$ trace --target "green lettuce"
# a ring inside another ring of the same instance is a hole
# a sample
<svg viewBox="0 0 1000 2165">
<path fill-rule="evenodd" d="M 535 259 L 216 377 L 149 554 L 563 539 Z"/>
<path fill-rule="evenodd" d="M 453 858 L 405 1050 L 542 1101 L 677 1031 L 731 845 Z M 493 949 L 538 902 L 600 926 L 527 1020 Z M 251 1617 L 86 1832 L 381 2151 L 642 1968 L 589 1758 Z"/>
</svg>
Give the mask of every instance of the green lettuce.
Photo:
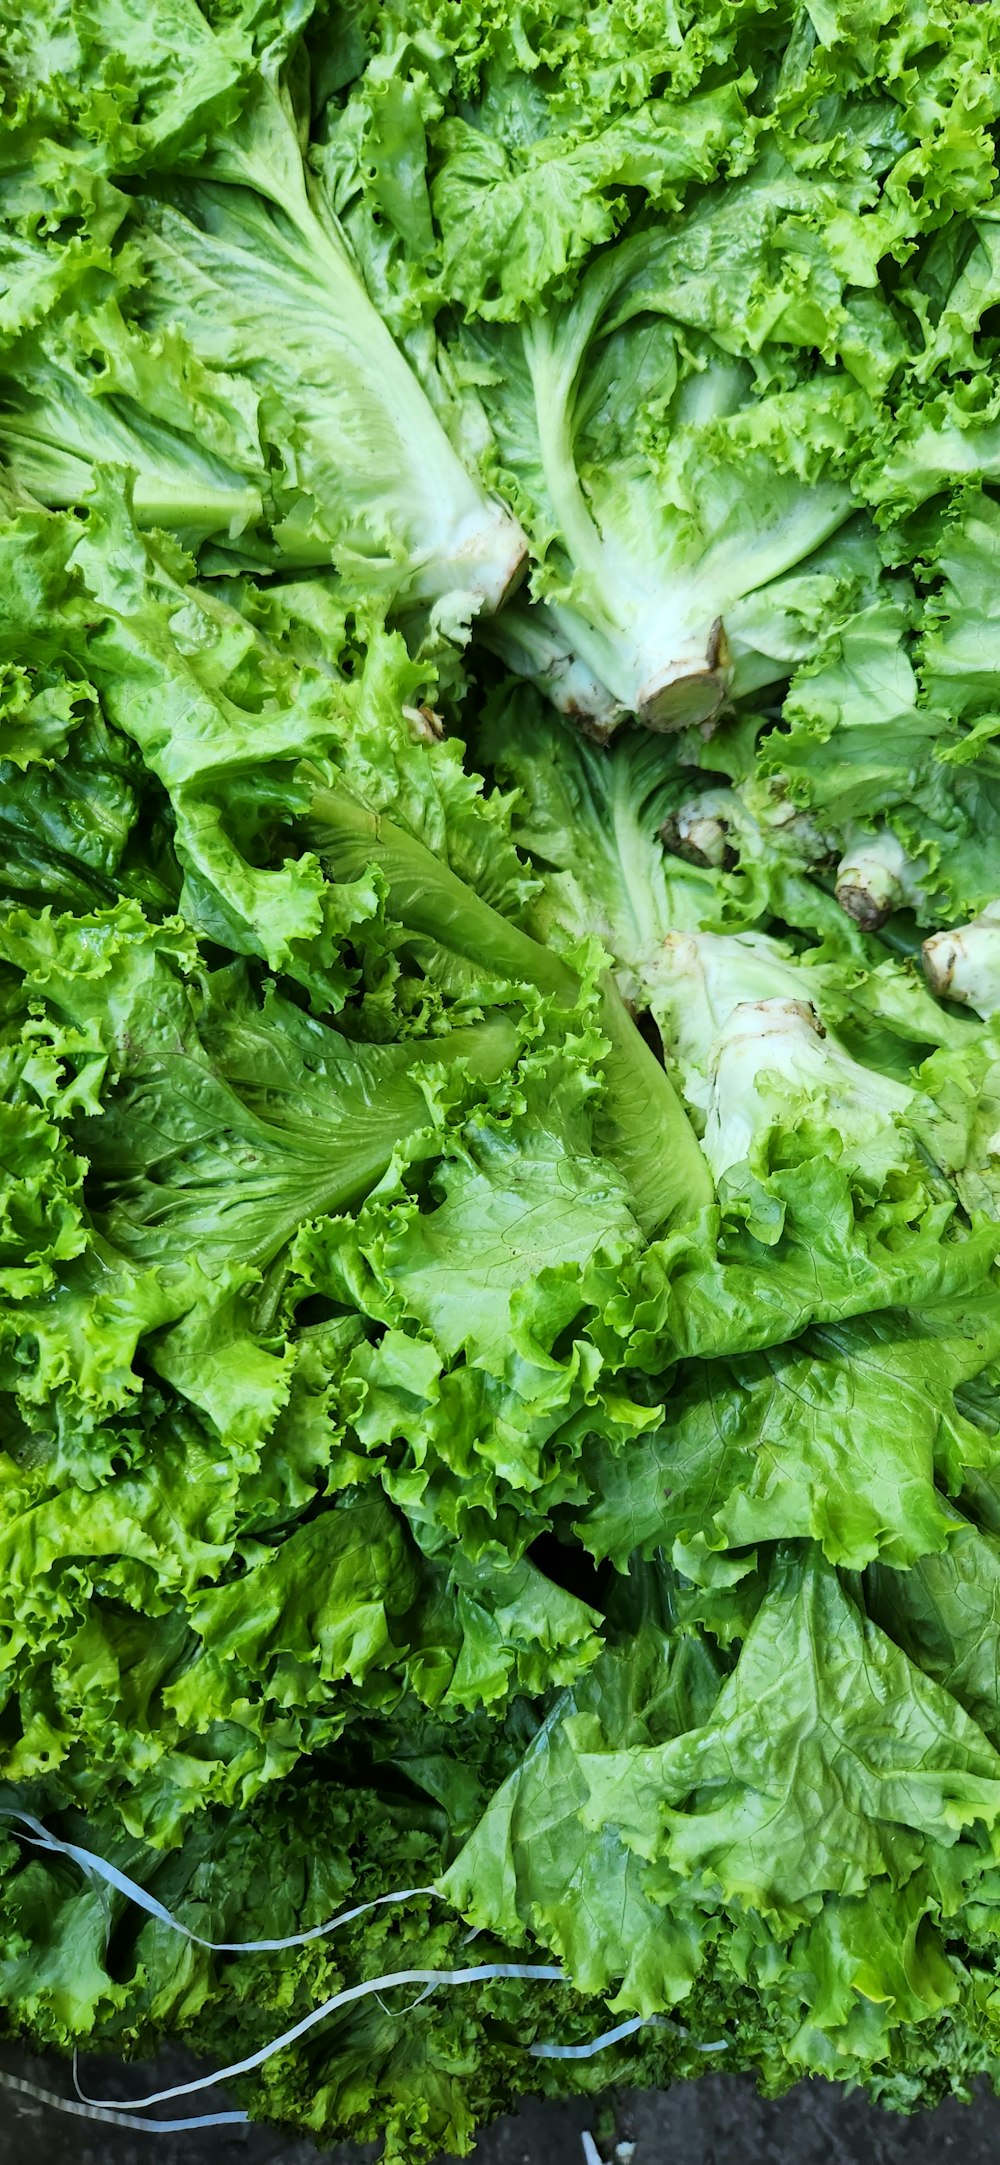
<svg viewBox="0 0 1000 2165">
<path fill-rule="evenodd" d="M 539 645 L 572 653 L 608 696 L 588 699 L 582 710 L 609 719 L 615 703 L 662 728 L 711 718 L 727 696 L 779 681 L 808 651 L 839 563 L 827 544 L 851 513 L 857 468 L 877 469 L 916 344 L 911 313 L 880 267 L 899 267 L 991 196 L 994 98 L 983 26 L 973 22 L 924 47 L 893 8 L 862 35 L 853 10 L 815 10 L 797 33 L 742 9 L 673 12 L 651 45 L 647 14 L 585 30 L 558 8 L 528 30 L 501 11 L 414 11 L 403 4 L 349 11 L 368 48 L 344 38 L 325 115 L 321 169 L 380 304 L 419 352 L 433 325 L 471 407 L 481 398 L 494 432 L 483 471 L 500 479 L 531 535 L 545 630 L 499 641 L 510 666 L 535 670 Z"/>
<path fill-rule="evenodd" d="M 900 1957 L 880 1924 L 886 1901 L 924 1921 L 927 1963 L 910 1981 L 918 2020 L 955 1995 L 944 1958 L 942 1931 L 962 1891 L 990 1881 L 1000 1762 L 979 1727 L 881 1631 L 809 1544 L 777 1549 L 734 1666 L 722 1677 L 699 1665 L 687 1639 L 650 1674 L 642 1646 L 617 1649 L 564 1700 L 497 1795 L 443 1883 L 469 1915 L 515 1940 L 531 1930 L 587 1989 L 614 1991 L 613 2007 L 650 2012 L 683 2002 L 726 1918 L 742 1949 L 735 1962 L 744 1975 L 779 1982 L 799 2016 L 784 2049 L 792 2061 L 803 2048 L 801 2022 L 826 2037 L 831 2060 L 862 2047 L 866 2006 L 895 1999 Z M 869 2051 L 878 2056 L 885 2021 L 872 2011 Z M 809 2005 L 808 1971 L 820 1966 L 825 1984 Z"/>
<path fill-rule="evenodd" d="M 621 732 L 608 749 L 594 748 L 553 721 L 540 720 L 529 741 L 516 733 L 517 702 L 498 702 L 483 735 L 483 748 L 504 779 L 518 784 L 517 830 L 544 879 L 531 910 L 539 928 L 597 934 L 611 954 L 624 998 L 650 1017 L 699 1134 L 725 1210 L 744 1215 L 750 1232 L 764 1247 L 792 1237 L 819 1244 L 828 1264 L 827 1291 L 840 1274 L 828 1227 L 835 1214 L 858 1269 L 857 1237 L 881 1247 L 888 1221 L 909 1225 L 917 1248 L 948 1209 L 946 1179 L 962 1161 L 954 1135 L 939 1137 L 934 1090 L 924 1087 L 917 1071 L 929 1054 L 962 1067 L 970 1036 L 930 998 L 911 967 L 874 952 L 817 882 L 806 835 L 777 867 L 732 789 L 685 797 L 691 775 L 669 746 L 641 732 Z M 821 944 L 781 941 L 760 928 L 779 920 L 823 934 Z M 805 1166 L 812 1164 L 816 1188 L 811 1198 Z"/>
<path fill-rule="evenodd" d="M 384 2140 L 390 2159 L 457 2151 L 528 2086 L 555 2097 L 744 2067 L 772 2094 L 817 2073 L 909 2110 L 999 2074 L 1000 1720 L 997 1715 L 998 1165 L 995 514 L 995 0 L 813 0 L 798 12 L 728 0 L 581 10 L 577 2 L 154 0 L 144 13 L 49 3 L 12 12 L 0 75 L 0 1568 L 0 2010 L 29 2045 L 141 2055 L 180 2038 L 221 2067 L 262 2054 L 237 2102 L 318 2139 Z M 122 1872 L 196 1937 L 129 1899 Z M 529 535 L 533 590 L 514 593 Z"/>
<path fill-rule="evenodd" d="M 780 838 L 779 815 L 797 812 L 824 834 L 840 902 L 862 925 L 877 930 L 894 911 L 910 907 L 923 926 L 975 915 L 995 898 L 1000 877 L 993 721 L 997 678 L 991 666 L 988 590 L 996 527 L 994 506 L 972 491 L 938 524 L 921 578 L 929 590 L 920 599 L 904 581 L 849 618 L 794 678 L 783 706 L 781 728 L 762 731 L 736 785 L 743 803 Z"/>
<path fill-rule="evenodd" d="M 95 461 L 133 469 L 137 515 L 143 523 L 170 528 L 194 545 L 213 544 L 219 563 L 337 566 L 405 611 L 421 609 L 458 637 L 479 607 L 494 608 L 518 576 L 524 541 L 508 512 L 487 499 L 457 455 L 441 419 L 370 301 L 336 217 L 302 163 L 294 92 L 300 23 L 290 20 L 256 53 L 252 17 L 213 28 L 191 0 L 187 7 L 158 9 L 141 26 L 125 14 L 102 21 L 91 63 L 128 80 L 129 115 L 108 113 L 108 132 L 94 144 L 96 114 L 69 54 L 41 45 L 54 115 L 36 186 L 15 167 L 5 186 L 9 208 L 3 234 L 4 457 L 22 482 L 47 504 L 74 504 L 89 494 Z M 82 228 L 63 231 L 58 210 L 39 218 L 37 196 L 59 199 L 80 165 L 98 167 Z M 116 191 L 110 175 L 128 175 L 146 167 L 149 192 Z M 183 78 L 190 70 L 194 103 L 184 111 Z"/>
<path fill-rule="evenodd" d="M 787 675 L 787 657 L 768 653 L 796 599 L 781 592 L 786 575 L 827 576 L 822 547 L 852 513 L 847 451 L 867 427 L 862 396 L 834 373 L 808 387 L 770 390 L 756 398 L 750 366 L 705 343 L 686 366 L 682 339 L 669 320 L 669 279 L 662 286 L 645 235 L 636 235 L 588 269 L 571 304 L 503 334 L 466 333 L 467 363 L 478 371 L 495 436 L 501 479 L 535 537 L 543 567 L 534 584 L 547 601 L 554 627 L 627 711 L 660 728 L 710 719 L 739 673 L 745 647 L 747 686 Z"/>
<path fill-rule="evenodd" d="M 586 1448 L 589 1503 L 575 1520 L 576 1531 L 595 1557 L 611 1556 L 624 1573 L 634 1548 L 649 1556 L 664 1548 L 687 1576 L 711 1588 L 717 1571 L 741 1578 L 751 1569 L 757 1544 L 786 1539 L 814 1539 L 832 1563 L 857 1571 L 878 1557 L 902 1570 L 933 1553 L 949 1553 L 961 1526 L 954 1503 L 977 1468 L 990 1465 L 996 1437 L 962 1411 L 964 1391 L 981 1379 L 988 1387 L 999 1348 L 989 1297 L 971 1315 L 968 1303 L 949 1303 L 815 1327 L 790 1344 L 745 1356 L 694 1364 L 683 1370 L 665 1408 L 664 1428 L 615 1454 L 597 1438 Z"/>
</svg>

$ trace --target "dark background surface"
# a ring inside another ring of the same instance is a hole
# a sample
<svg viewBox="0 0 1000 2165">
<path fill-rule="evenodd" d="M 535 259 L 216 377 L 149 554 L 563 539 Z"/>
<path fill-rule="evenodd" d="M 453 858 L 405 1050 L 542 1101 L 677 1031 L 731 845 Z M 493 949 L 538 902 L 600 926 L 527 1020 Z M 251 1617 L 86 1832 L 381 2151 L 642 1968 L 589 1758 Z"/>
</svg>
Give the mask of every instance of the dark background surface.
<svg viewBox="0 0 1000 2165">
<path fill-rule="evenodd" d="M 985 2094 L 968 2106 L 952 2102 L 909 2119 L 882 2113 L 860 2096 L 850 2096 L 825 2083 L 804 2082 L 777 2104 L 761 2100 L 743 2077 L 707 2076 L 697 2083 L 679 2084 L 668 2093 L 610 2094 L 602 2109 L 593 2101 L 558 2107 L 528 2103 L 483 2135 L 475 2154 L 476 2165 L 586 2165 L 580 2135 L 585 2128 L 600 2138 L 601 2155 L 613 2165 L 940 2165 L 1000 2165 L 1000 2099 Z M 68 2115 L 0 2086 L 0 2160 L 3 2165 L 365 2165 L 374 2153 L 341 2148 L 319 2152 L 311 2144 L 267 2130 L 232 2128 L 175 2134 L 137 2133 Z M 57 2061 L 29 2060 L 14 2047 L 0 2047 L 0 2071 L 28 2078 L 67 2097 L 71 2092 L 68 2067 Z M 112 2073 L 105 2064 L 93 2086 L 106 2095 L 138 2095 L 150 2086 L 137 2067 Z M 182 2080 L 191 2063 L 166 2054 L 156 2069 L 165 2082 Z M 175 2110 L 217 2110 L 227 2102 L 217 2093 L 206 2093 Z"/>
</svg>

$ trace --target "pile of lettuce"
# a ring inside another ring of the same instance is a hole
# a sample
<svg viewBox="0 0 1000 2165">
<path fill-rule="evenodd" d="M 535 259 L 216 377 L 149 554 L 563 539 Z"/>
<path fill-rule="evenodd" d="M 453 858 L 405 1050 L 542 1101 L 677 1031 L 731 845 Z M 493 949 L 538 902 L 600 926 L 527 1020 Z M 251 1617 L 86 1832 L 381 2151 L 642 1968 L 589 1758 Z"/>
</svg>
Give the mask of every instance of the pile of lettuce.
<svg viewBox="0 0 1000 2165">
<path fill-rule="evenodd" d="M 139 2056 L 180 2038 L 220 2067 L 254 2057 L 333 1995 L 373 1984 L 234 2085 L 252 2116 L 387 2145 L 390 2158 L 459 2150 L 513 2100 L 744 2068 L 773 2094 L 811 2072 L 912 2110 L 1000 2069 L 1000 0 L 675 0 L 315 0 L 50 0 L 8 11 L 0 101 L 0 2019 L 35 2048 Z"/>
</svg>

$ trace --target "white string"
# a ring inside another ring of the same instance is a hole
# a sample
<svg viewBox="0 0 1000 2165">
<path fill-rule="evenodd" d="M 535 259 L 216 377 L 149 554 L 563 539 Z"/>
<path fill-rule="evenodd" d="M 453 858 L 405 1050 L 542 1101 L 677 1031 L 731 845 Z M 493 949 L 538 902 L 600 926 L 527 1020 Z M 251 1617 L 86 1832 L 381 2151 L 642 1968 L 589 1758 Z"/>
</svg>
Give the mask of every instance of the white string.
<svg viewBox="0 0 1000 2165">
<path fill-rule="evenodd" d="M 114 2110 L 82 2101 L 68 2099 L 28 2080 L 0 2070 L 0 2085 L 71 2115 L 108 2124 L 149 2132 L 167 2132 L 174 2133 L 224 2125 L 249 2125 L 249 2115 L 244 2111 L 230 2110 L 211 2115 L 163 2120 L 151 2119 L 124 2110 Z"/>
<path fill-rule="evenodd" d="M 0 1814 L 30 1846 L 71 1859 L 90 1880 L 97 1879 L 191 1942 L 213 1953 L 279 1952 L 309 1944 L 381 1906 L 439 1893 L 432 1885 L 397 1890 L 357 1904 L 319 1925 L 287 1937 L 235 1942 L 216 1942 L 194 1932 L 130 1876 L 89 1848 L 57 1838 L 33 1814 L 0 1806 Z M 400 2014 L 410 2013 L 438 1987 L 507 1978 L 570 1982 L 556 1965 L 496 1963 L 449 1971 L 418 1969 L 393 1972 L 342 1990 L 311 2011 L 294 2026 L 251 2055 L 220 2070 L 131 2102 L 136 2115 L 156 2104 L 187 2096 L 258 2068 L 342 2008 L 370 1995 L 379 1995 L 398 1984 L 421 1984 L 425 1988 Z M 0 2071 L 0 2081 L 70 2112 L 138 2127 L 185 2129 L 246 2122 L 247 2114 L 234 2112 L 188 2120 L 150 2121 L 121 2110 L 117 2100 L 89 2098 L 81 2088 L 75 2051 L 72 2073 L 79 2103 L 68 2101 Z M 664 2016 L 633 2017 L 586 2044 L 537 2043 L 527 2048 L 529 2055 L 541 2059 L 586 2060 L 649 2025 L 663 2023 Z M 700 2046 L 703 2051 L 726 2050 L 727 2039 Z M 477 1935 L 478 1927 L 465 1934 L 466 1943 Z"/>
<path fill-rule="evenodd" d="M 64 1856 L 77 1863 L 89 1878 L 98 1877 L 150 1915 L 193 1943 L 210 1952 L 229 1953 L 281 1952 L 314 1942 L 377 1907 L 423 1896 L 437 1895 L 437 1889 L 429 1885 L 392 1891 L 347 1909 L 318 1925 L 287 1937 L 235 1942 L 216 1942 L 195 1933 L 138 1883 L 104 1858 L 86 1848 L 54 1837 L 34 1815 L 0 1806 L 0 1819 L 19 1823 L 20 1839 L 37 1848 Z M 20 1831 L 30 1827 L 30 1834 Z"/>
<path fill-rule="evenodd" d="M 554 2043 L 534 2044 L 527 2048 L 530 2056 L 547 2059 L 587 2059 L 647 2026 L 662 2024 L 667 2018 L 655 2015 L 647 2017 L 637 2016 L 602 2034 L 590 2043 L 575 2045 L 565 2045 Z"/>
<path fill-rule="evenodd" d="M 399 2010 L 391 2010 L 379 1997 L 378 2003 L 384 2013 L 389 2016 L 395 2015 L 396 2019 L 400 2019 L 413 2011 L 430 1997 L 436 1989 L 434 1985 L 430 1984 L 410 2002 L 403 2008 Z"/>
<path fill-rule="evenodd" d="M 399 1984 L 455 1985 L 509 1978 L 568 1982 L 558 1966 L 522 1964 L 487 1964 L 449 1971 L 418 1969 L 402 1970 L 359 1983 L 332 1996 L 281 2035 L 253 2053 L 221 2069 L 130 2102 L 139 2109 L 186 2096 L 255 2070 L 343 2007 Z M 89 2098 L 78 2086 L 78 2095 L 88 2104 L 114 2107 L 116 2100 Z"/>
</svg>

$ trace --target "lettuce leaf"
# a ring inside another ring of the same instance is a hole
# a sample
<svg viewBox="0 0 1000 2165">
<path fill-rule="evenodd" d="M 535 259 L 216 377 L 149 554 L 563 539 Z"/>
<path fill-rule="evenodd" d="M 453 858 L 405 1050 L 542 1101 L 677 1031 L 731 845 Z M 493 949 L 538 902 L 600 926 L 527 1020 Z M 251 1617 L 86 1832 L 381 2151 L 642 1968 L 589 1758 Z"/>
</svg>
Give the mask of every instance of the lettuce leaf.
<svg viewBox="0 0 1000 2165">
<path fill-rule="evenodd" d="M 192 0 L 157 8 L 141 27 L 124 9 L 95 26 L 73 22 L 67 51 L 41 46 L 50 139 L 36 181 L 13 173 L 2 245 L 6 350 L 3 439 L 6 460 L 28 488 L 50 505 L 74 504 L 89 494 L 94 464 L 114 462 L 135 471 L 138 517 L 195 543 L 216 542 L 220 560 L 284 567 L 336 565 L 404 610 L 428 609 L 448 634 L 461 639 L 478 608 L 495 608 L 519 572 L 524 542 L 507 510 L 485 496 L 454 451 L 445 428 L 367 295 L 338 222 L 312 187 L 301 154 L 292 82 L 303 23 L 298 11 L 256 52 L 251 15 L 213 27 Z M 79 226 L 62 231 L 63 174 L 94 165 L 94 202 Z M 144 170 L 147 193 L 117 192 L 111 178 Z M 101 110 L 101 75 L 116 85 Z"/>
<path fill-rule="evenodd" d="M 959 1886 L 987 1876 L 1000 1792 L 996 1752 L 972 1719 L 889 1641 L 810 1546 L 778 1548 L 766 1578 L 766 1594 L 731 1670 L 713 1695 L 708 1676 L 700 1686 L 706 1712 L 662 1688 L 623 1721 L 612 1670 L 641 1663 L 641 1651 L 612 1653 L 581 1690 L 569 1693 L 496 1797 L 443 1883 L 468 1916 L 514 1937 L 530 1928 L 590 1990 L 615 1990 L 614 2007 L 650 2013 L 682 1999 L 724 1912 L 744 1943 L 747 1963 L 779 1975 L 782 1957 L 795 1967 L 800 1929 L 814 1942 L 826 1931 L 829 1984 L 810 2018 L 820 2031 L 840 2028 L 856 1991 L 877 2000 L 896 1964 L 877 1924 L 882 1899 L 906 1888 L 922 1865 L 918 1902 L 931 1938 L 934 1912 L 948 1914 Z M 595 1900 L 608 1919 L 606 1934 L 579 1935 L 580 1895 L 565 1903 L 568 1881 L 596 1869 Z M 845 1903 L 873 1922 L 862 1967 L 854 1932 L 838 1934 L 838 1912 Z M 629 1877 L 646 1923 L 641 1934 L 620 1898 Z M 604 1891 L 614 1885 L 618 1901 L 604 1911 Z"/>
</svg>

